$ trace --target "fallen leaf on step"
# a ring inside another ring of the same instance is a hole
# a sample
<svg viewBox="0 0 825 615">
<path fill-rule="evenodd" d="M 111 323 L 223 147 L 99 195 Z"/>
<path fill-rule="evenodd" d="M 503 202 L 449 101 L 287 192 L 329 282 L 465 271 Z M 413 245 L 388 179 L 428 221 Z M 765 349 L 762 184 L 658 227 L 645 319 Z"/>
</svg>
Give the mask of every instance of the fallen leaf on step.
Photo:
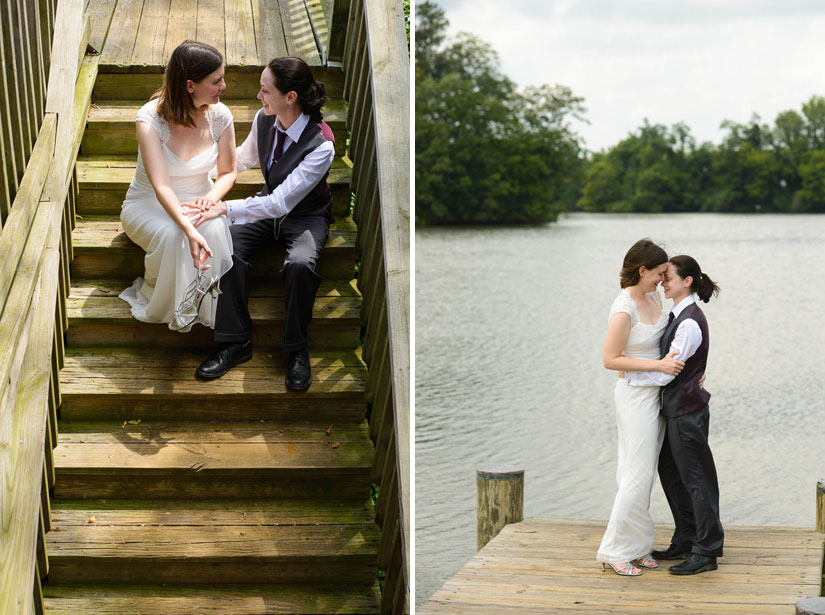
<svg viewBox="0 0 825 615">
<path fill-rule="evenodd" d="M 125 428 L 126 424 L 127 426 L 127 421 L 124 420 L 123 425 L 122 423 L 122 428 Z"/>
<path fill-rule="evenodd" d="M 265 354 L 266 358 L 271 358 L 269 359 L 273 358 L 273 355 L 272 354 Z"/>
<path fill-rule="evenodd" d="M 96 523 L 96 518 L 94 517 L 92 517 L 88 519 L 87 523 L 93 524 L 91 523 Z"/>
<path fill-rule="evenodd" d="M 334 423 L 333 423 L 326 429 L 325 433 L 328 435 L 330 434 L 332 429 L 334 425 Z"/>
<path fill-rule="evenodd" d="M 128 420 L 127 423 L 131 425 L 136 425 L 141 423 L 141 419 L 136 419 L 138 420 L 133 419 L 132 420 Z"/>
<path fill-rule="evenodd" d="M 340 445 L 340 443 L 339 442 L 335 442 L 332 444 L 332 448 L 334 449 L 339 447 Z"/>
</svg>

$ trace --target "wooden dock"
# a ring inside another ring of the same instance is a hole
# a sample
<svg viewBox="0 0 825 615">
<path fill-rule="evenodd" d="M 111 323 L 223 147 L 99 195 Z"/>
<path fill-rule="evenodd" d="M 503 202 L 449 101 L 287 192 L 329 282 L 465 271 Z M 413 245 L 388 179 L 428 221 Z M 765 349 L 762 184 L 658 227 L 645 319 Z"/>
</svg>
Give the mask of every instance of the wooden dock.
<svg viewBox="0 0 825 615">
<path fill-rule="evenodd" d="M 719 570 L 692 576 L 675 576 L 667 571 L 668 561 L 636 578 L 621 577 L 595 562 L 595 555 L 607 522 L 569 519 L 529 519 L 519 523 L 508 525 L 420 608 L 416 610 L 417 615 L 502 614 L 515 615 L 565 613 L 576 613 L 581 615 L 662 613 L 709 614 L 794 614 L 797 601 L 809 596 L 819 596 L 822 588 L 824 534 L 805 528 L 775 527 L 726 527 L 725 556 L 719 559 Z M 657 545 L 667 546 L 673 526 L 657 526 Z"/>
</svg>

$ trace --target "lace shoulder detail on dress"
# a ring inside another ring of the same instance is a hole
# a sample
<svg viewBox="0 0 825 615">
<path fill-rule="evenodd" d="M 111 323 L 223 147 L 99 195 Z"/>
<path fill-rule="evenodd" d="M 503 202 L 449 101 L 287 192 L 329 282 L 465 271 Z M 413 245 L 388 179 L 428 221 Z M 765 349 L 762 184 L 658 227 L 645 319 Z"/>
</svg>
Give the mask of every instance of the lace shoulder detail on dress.
<svg viewBox="0 0 825 615">
<path fill-rule="evenodd" d="M 169 140 L 171 133 L 167 122 L 160 117 L 157 112 L 158 99 L 153 99 L 142 106 L 137 114 L 136 121 L 147 123 L 153 127 L 159 135 L 161 143 L 164 144 Z"/>
<path fill-rule="evenodd" d="M 631 318 L 631 326 L 635 326 L 639 322 L 639 318 L 636 305 L 629 293 L 624 289 L 621 291 L 614 301 L 610 311 L 610 319 L 615 314 L 621 312 L 627 313 Z"/>
<path fill-rule="evenodd" d="M 217 142 L 225 129 L 233 122 L 233 117 L 231 112 L 227 106 L 220 102 L 211 106 L 208 112 L 213 141 Z"/>
</svg>

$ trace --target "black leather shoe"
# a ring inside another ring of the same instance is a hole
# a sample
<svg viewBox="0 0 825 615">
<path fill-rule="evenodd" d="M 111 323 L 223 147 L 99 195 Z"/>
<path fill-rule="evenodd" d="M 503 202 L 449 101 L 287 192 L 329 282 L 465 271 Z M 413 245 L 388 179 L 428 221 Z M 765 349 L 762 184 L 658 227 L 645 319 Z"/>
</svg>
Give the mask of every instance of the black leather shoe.
<svg viewBox="0 0 825 615">
<path fill-rule="evenodd" d="M 674 574 L 683 575 L 690 575 L 708 571 L 716 570 L 718 567 L 716 557 L 706 556 L 694 553 L 691 553 L 683 563 L 669 567 L 669 571 Z"/>
<path fill-rule="evenodd" d="M 249 361 L 252 357 L 252 343 L 250 339 L 243 343 L 232 343 L 228 344 L 209 357 L 200 364 L 196 371 L 197 376 L 206 379 L 215 379 L 221 377 L 233 366 Z"/>
<path fill-rule="evenodd" d="M 666 550 L 654 550 L 650 553 L 654 559 L 669 560 L 686 558 L 690 553 L 691 546 L 679 546 L 671 544 Z"/>
<path fill-rule="evenodd" d="M 310 386 L 312 379 L 308 353 L 306 349 L 290 353 L 288 363 L 285 384 L 290 389 L 300 391 L 305 390 Z"/>
</svg>

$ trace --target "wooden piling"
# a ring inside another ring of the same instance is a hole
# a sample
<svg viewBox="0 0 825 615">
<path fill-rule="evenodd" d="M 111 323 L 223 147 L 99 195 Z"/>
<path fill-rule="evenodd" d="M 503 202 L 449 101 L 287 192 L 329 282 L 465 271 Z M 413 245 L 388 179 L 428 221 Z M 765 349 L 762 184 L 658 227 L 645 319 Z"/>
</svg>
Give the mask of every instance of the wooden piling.
<svg viewBox="0 0 825 615">
<path fill-rule="evenodd" d="M 816 530 L 821 533 L 825 533 L 825 479 L 818 481 L 817 487 L 816 510 Z"/>
<path fill-rule="evenodd" d="M 524 470 L 508 471 L 495 471 L 477 470 L 477 550 L 481 550 L 487 543 L 495 537 L 506 524 L 515 523 L 523 521 L 524 487 Z"/>
</svg>

